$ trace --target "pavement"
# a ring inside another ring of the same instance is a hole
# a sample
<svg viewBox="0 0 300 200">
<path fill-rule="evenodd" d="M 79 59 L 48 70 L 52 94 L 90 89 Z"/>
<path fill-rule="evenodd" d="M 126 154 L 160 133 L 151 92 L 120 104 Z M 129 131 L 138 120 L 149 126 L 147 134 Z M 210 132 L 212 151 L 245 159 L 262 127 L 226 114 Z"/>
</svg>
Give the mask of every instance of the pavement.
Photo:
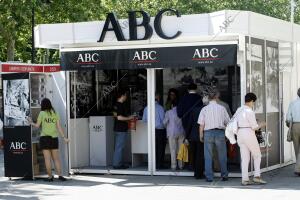
<svg viewBox="0 0 300 200">
<path fill-rule="evenodd" d="M 67 182 L 56 181 L 49 183 L 42 180 L 27 181 L 15 179 L 11 180 L 3 176 L 3 154 L 0 153 L 0 190 L 0 200 L 17 200 L 21 199 L 46 200 L 50 199 L 61 200 L 69 200 L 81 199 L 86 200 L 99 199 L 104 200 L 108 199 L 112 200 L 117 199 L 128 200 L 126 199 L 135 200 L 172 200 L 197 199 L 205 199 L 232 200 L 237 199 L 248 200 L 291 200 L 300 198 L 300 177 L 293 175 L 293 165 L 269 172 L 263 174 L 263 178 L 269 183 L 265 185 L 261 185 L 241 186 L 241 182 L 240 178 L 231 178 L 226 182 L 222 182 L 219 178 L 215 178 L 214 182 L 210 183 L 201 180 L 197 180 L 192 177 L 156 176 L 109 175 L 79 175 L 71 176 Z"/>
</svg>

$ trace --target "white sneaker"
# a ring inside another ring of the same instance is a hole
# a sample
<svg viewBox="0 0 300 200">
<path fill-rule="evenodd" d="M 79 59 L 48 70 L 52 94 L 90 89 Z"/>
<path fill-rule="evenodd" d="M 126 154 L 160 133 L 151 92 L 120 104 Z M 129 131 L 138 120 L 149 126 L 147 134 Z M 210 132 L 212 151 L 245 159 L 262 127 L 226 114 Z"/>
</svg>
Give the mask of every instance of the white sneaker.
<svg viewBox="0 0 300 200">
<path fill-rule="evenodd" d="M 264 181 L 261 177 L 254 177 L 253 180 L 254 183 L 257 184 L 265 184 L 268 182 Z"/>
</svg>

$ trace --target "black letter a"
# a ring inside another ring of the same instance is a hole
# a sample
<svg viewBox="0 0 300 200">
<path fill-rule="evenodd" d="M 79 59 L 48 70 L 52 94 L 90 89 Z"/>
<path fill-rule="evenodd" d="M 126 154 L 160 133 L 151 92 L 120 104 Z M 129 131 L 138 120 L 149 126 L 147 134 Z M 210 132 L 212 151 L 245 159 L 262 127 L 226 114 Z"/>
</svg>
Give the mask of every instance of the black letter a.
<svg viewBox="0 0 300 200">
<path fill-rule="evenodd" d="M 118 41 L 125 41 L 125 39 L 120 26 L 118 22 L 118 20 L 115 14 L 116 13 L 108 13 L 107 16 L 102 32 L 100 38 L 97 42 L 103 42 L 105 36 L 107 31 L 114 31 Z M 112 27 L 113 28 L 109 28 L 109 24 L 111 21 Z"/>
</svg>

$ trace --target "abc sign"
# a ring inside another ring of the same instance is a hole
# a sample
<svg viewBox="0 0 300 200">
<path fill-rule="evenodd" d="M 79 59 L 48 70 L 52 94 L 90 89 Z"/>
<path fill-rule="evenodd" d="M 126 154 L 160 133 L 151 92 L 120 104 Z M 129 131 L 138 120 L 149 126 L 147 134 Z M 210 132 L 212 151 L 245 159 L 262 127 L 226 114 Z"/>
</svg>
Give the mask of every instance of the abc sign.
<svg viewBox="0 0 300 200">
<path fill-rule="evenodd" d="M 11 149 L 16 150 L 26 150 L 27 149 L 27 145 L 26 142 L 11 142 L 10 147 L 10 151 Z"/>
<path fill-rule="evenodd" d="M 159 37 L 165 39 L 173 39 L 177 37 L 181 34 L 181 31 L 177 31 L 176 33 L 171 36 L 167 36 L 164 32 L 162 28 L 162 20 L 163 14 L 169 12 L 174 13 L 177 17 L 181 17 L 180 13 L 176 10 L 172 9 L 165 9 L 160 11 L 159 11 L 154 20 L 154 26 L 153 28 L 150 24 L 150 20 L 151 20 L 150 16 L 147 12 L 143 11 L 130 11 L 126 13 L 128 13 L 129 31 L 129 39 L 130 41 L 137 40 L 146 40 L 151 38 L 153 34 L 153 29 Z M 108 13 L 106 19 L 101 35 L 98 41 L 99 42 L 103 42 L 106 34 L 109 30 L 114 32 L 116 36 L 118 41 L 126 41 L 122 30 L 118 20 L 116 14 L 112 12 L 113 13 Z M 137 36 L 137 31 L 138 27 L 143 27 L 145 31 L 144 36 L 145 37 L 139 38 Z M 138 24 L 137 21 L 137 14 L 141 14 L 142 22 Z M 111 27 L 110 29 L 110 25 L 111 23 Z"/>
<path fill-rule="evenodd" d="M 157 52 L 155 51 L 148 51 L 150 52 L 146 51 L 136 51 L 134 55 L 133 60 L 156 60 L 156 56 Z"/>
</svg>

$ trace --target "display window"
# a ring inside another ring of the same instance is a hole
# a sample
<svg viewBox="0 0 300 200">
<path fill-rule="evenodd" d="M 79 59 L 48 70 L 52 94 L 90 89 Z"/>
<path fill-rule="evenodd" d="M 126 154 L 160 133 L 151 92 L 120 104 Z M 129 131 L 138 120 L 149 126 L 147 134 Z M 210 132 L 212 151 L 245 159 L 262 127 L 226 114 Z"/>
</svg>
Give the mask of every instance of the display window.
<svg viewBox="0 0 300 200">
<path fill-rule="evenodd" d="M 81 170 L 81 169 L 120 170 L 129 170 L 148 171 L 148 134 L 147 123 L 142 121 L 143 113 L 144 109 L 147 104 L 147 74 L 146 69 L 132 70 L 121 69 L 123 70 L 108 70 L 86 71 L 70 72 L 70 124 L 70 130 L 74 135 L 71 141 L 71 168 Z M 126 95 L 126 99 L 120 105 L 119 96 L 120 91 L 125 91 Z M 121 121 L 117 119 L 119 115 L 127 118 L 133 116 L 135 119 Z M 126 132 L 126 134 L 118 133 L 120 132 Z"/>
</svg>

